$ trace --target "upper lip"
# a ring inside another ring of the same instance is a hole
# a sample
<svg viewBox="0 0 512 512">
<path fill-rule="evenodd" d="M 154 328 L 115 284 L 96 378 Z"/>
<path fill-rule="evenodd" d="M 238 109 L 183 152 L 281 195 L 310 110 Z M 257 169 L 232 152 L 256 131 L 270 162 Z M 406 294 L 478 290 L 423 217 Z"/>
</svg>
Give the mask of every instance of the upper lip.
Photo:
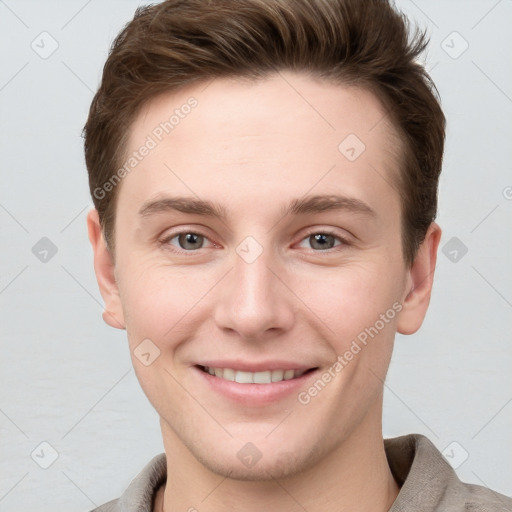
<svg viewBox="0 0 512 512">
<path fill-rule="evenodd" d="M 208 360 L 197 363 L 197 366 L 202 366 L 212 368 L 221 368 L 223 369 L 228 368 L 237 371 L 258 372 L 270 370 L 304 370 L 304 371 L 317 367 L 309 365 L 305 365 L 289 361 L 280 361 L 276 360 L 259 362 L 249 361 L 242 361 L 238 360 L 234 361 L 222 360 Z"/>
</svg>

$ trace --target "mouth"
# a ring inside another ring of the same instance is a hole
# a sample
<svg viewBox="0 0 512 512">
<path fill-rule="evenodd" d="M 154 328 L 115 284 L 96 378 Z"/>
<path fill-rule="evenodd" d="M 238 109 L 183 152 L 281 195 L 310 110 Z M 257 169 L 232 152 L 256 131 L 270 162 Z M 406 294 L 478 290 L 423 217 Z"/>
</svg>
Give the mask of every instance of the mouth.
<svg viewBox="0 0 512 512">
<path fill-rule="evenodd" d="M 234 382 L 241 384 L 269 384 L 298 379 L 305 375 L 318 369 L 319 368 L 299 369 L 277 369 L 258 371 L 254 372 L 248 371 L 237 370 L 230 368 L 216 368 L 207 366 L 197 365 L 198 368 L 205 373 L 225 381 Z"/>
</svg>

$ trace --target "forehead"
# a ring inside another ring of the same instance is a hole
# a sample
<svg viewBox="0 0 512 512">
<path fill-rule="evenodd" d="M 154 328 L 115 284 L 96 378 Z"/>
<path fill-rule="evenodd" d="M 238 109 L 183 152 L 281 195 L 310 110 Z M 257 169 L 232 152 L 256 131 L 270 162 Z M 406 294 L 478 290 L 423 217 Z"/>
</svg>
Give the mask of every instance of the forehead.
<svg viewBox="0 0 512 512">
<path fill-rule="evenodd" d="M 378 201 L 383 190 L 387 196 L 394 187 L 399 151 L 398 138 L 386 115 L 384 108 L 376 96 L 365 89 L 324 82 L 298 73 L 282 72 L 260 80 L 220 79 L 198 84 L 154 98 L 140 112 L 130 129 L 126 158 L 146 146 L 150 148 L 136 164 L 136 172 L 131 172 L 123 184 L 133 199 L 147 197 L 169 188 L 196 195 L 207 195 L 217 191 L 224 193 L 236 190 L 253 198 L 259 192 L 266 191 L 266 200 L 271 200 L 272 190 L 289 191 L 299 196 L 314 188 L 314 192 L 343 186 L 343 192 L 355 192 L 355 188 L 364 189 Z"/>
</svg>

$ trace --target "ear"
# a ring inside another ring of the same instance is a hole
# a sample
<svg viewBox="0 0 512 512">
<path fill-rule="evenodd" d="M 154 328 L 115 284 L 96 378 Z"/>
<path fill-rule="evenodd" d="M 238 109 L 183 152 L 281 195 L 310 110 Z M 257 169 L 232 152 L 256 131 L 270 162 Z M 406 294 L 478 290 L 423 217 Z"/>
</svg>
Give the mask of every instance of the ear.
<svg viewBox="0 0 512 512">
<path fill-rule="evenodd" d="M 98 211 L 95 209 L 89 212 L 87 218 L 88 236 L 93 249 L 94 259 L 94 268 L 101 295 L 105 304 L 105 310 L 103 314 L 103 319 L 109 326 L 121 329 L 125 329 L 124 317 L 117 284 L 115 277 L 115 266 L 110 252 L 106 244 L 102 231 L 99 219 Z"/>
<path fill-rule="evenodd" d="M 412 334 L 419 329 L 425 317 L 429 305 L 433 283 L 434 273 L 437 257 L 437 252 L 441 236 L 441 228 L 433 221 L 428 229 L 424 240 L 418 250 L 414 261 L 408 271 L 404 296 L 402 303 L 403 308 L 399 314 L 397 324 L 397 331 L 402 334 Z"/>
</svg>

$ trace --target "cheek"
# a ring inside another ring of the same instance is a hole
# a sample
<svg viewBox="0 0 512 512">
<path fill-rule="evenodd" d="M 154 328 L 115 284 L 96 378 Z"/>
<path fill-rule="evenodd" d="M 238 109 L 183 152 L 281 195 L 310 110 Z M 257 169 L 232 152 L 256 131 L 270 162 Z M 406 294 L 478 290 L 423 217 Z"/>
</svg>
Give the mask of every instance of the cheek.
<svg viewBox="0 0 512 512">
<path fill-rule="evenodd" d="M 325 339 L 337 355 L 347 351 L 352 341 L 374 326 L 382 314 L 386 314 L 400 295 L 400 285 L 399 268 L 390 267 L 388 258 L 369 258 L 365 261 L 331 268 L 308 265 L 293 268 L 282 276 L 294 295 L 285 294 L 280 299 L 290 302 L 290 307 L 298 308 L 297 322 L 302 327 L 306 323 Z M 119 264 L 119 286 L 129 341 L 132 349 L 145 338 L 150 338 L 162 348 L 169 349 L 194 335 L 194 328 L 213 319 L 216 303 L 212 299 L 223 286 L 222 279 L 226 268 L 203 265 L 187 266 L 171 266 L 132 254 Z M 386 326 L 378 331 L 382 338 L 394 328 L 394 318 L 390 319 L 388 314 Z M 275 287 L 273 293 L 279 293 L 279 287 Z"/>
<path fill-rule="evenodd" d="M 210 270 L 180 268 L 140 261 L 133 261 L 133 265 L 126 265 L 123 272 L 119 277 L 119 285 L 126 325 L 131 346 L 147 336 L 160 345 L 165 341 L 166 345 L 172 344 L 172 339 L 186 330 L 187 326 L 188 315 L 203 301 L 209 291 L 215 283 L 215 277 Z"/>
<path fill-rule="evenodd" d="M 186 403 L 187 398 L 172 376 L 179 378 L 174 359 L 181 343 L 186 342 L 194 333 L 190 322 L 197 321 L 196 308 L 208 289 L 206 276 L 200 276 L 189 269 L 188 272 L 167 266 L 138 261 L 132 265 L 126 265 L 119 277 L 119 285 L 132 361 L 139 383 L 153 406 L 159 411 L 167 410 L 168 415 L 179 417 L 177 402 Z M 137 356 L 148 351 L 153 358 L 153 353 L 158 355 L 148 366 Z M 180 398 L 180 400 L 167 400 L 168 397 Z M 144 351 L 138 348 L 145 346 Z M 147 345 L 148 338 L 152 342 Z"/>
<path fill-rule="evenodd" d="M 322 321 L 329 339 L 335 340 L 336 348 L 342 349 L 362 332 L 374 325 L 380 318 L 381 313 L 385 315 L 385 329 L 378 323 L 379 330 L 390 331 L 389 327 L 394 325 L 396 315 L 393 309 L 393 305 L 400 296 L 399 277 L 388 268 L 384 273 L 379 266 L 359 264 L 344 268 L 329 269 L 322 275 L 317 272 L 313 275 L 305 276 L 301 285 L 304 304 Z"/>
</svg>

